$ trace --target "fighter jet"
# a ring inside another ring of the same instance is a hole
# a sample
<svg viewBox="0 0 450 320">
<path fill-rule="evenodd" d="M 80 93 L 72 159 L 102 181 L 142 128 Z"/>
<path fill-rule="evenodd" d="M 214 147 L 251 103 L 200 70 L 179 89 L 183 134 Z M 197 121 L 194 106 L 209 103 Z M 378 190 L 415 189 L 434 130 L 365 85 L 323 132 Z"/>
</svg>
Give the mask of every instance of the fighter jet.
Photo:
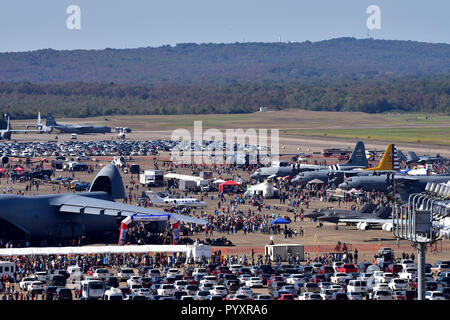
<svg viewBox="0 0 450 320">
<path fill-rule="evenodd" d="M 106 126 L 88 125 L 77 125 L 79 124 L 71 125 L 67 125 L 57 124 L 54 118 L 51 113 L 48 113 L 46 120 L 45 126 L 48 127 L 58 129 L 60 132 L 67 133 L 85 134 L 90 133 L 109 133 L 111 132 L 111 128 Z"/>
<path fill-rule="evenodd" d="M 356 212 L 354 211 L 349 211 L 327 215 L 318 218 L 319 221 L 326 222 L 334 223 L 345 222 L 344 220 L 353 219 L 362 219 L 360 220 L 369 219 L 389 219 L 391 215 L 392 209 L 390 206 L 381 207 L 371 204 L 369 204 L 364 206 L 361 210 Z"/>
<path fill-rule="evenodd" d="M 146 195 L 147 193 L 152 202 L 155 206 L 161 206 L 184 207 L 195 207 L 193 208 L 202 207 L 206 207 L 207 203 L 194 198 L 175 198 L 165 197 L 163 198 L 159 196 L 156 192 L 152 191 L 148 191 L 147 190 Z"/>
<path fill-rule="evenodd" d="M 363 214 L 368 213 L 372 213 L 373 211 L 376 207 L 376 205 L 370 203 L 363 206 L 360 211 L 351 211 L 344 209 L 336 209 L 333 207 L 323 208 L 319 210 L 316 209 L 311 212 L 304 215 L 307 218 L 315 220 L 326 217 L 331 217 L 350 214 L 354 214 L 358 213 Z"/>
<path fill-rule="evenodd" d="M 410 152 L 412 151 L 408 152 L 407 161 L 408 163 L 412 162 L 425 164 L 428 163 L 442 162 L 446 161 L 450 161 L 450 159 L 443 157 L 439 154 L 433 157 L 434 156 L 425 156 L 427 155 L 421 156 L 417 156 L 415 152 Z"/>
<path fill-rule="evenodd" d="M 128 216 L 141 215 L 161 215 L 165 212 L 157 210 L 115 202 L 114 199 L 125 199 L 125 192 L 123 182 L 118 169 L 110 163 L 100 171 L 92 183 L 89 192 L 69 194 L 52 194 L 36 196 L 20 196 L 5 194 L 0 195 L 0 223 L 10 225 L 12 229 L 17 228 L 21 230 L 32 239 L 48 239 L 73 238 L 88 234 L 99 235 L 118 231 L 121 221 Z M 207 221 L 179 214 L 171 214 L 169 220 L 206 225 Z M 154 233 L 164 231 L 169 221 L 153 221 L 146 225 L 147 230 Z"/>
</svg>

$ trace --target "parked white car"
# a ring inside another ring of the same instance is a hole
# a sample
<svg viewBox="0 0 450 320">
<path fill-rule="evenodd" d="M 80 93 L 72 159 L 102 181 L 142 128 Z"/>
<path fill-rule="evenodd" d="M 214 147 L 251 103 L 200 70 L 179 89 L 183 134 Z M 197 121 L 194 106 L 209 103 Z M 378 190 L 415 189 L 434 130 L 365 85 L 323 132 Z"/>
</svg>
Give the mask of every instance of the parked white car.
<svg viewBox="0 0 450 320">
<path fill-rule="evenodd" d="M 388 285 L 389 287 L 392 291 L 399 290 L 406 290 L 408 286 L 408 284 L 407 280 L 398 278 L 395 278 L 390 281 Z"/>
<path fill-rule="evenodd" d="M 428 300 L 446 300 L 445 297 L 441 291 L 426 291 L 425 294 L 425 299 Z"/>
<path fill-rule="evenodd" d="M 303 274 L 292 274 L 286 279 L 286 283 L 289 284 L 298 284 L 305 283 L 304 276 Z"/>
<path fill-rule="evenodd" d="M 163 284 L 157 289 L 157 293 L 158 295 L 169 296 L 173 295 L 176 291 L 176 289 L 174 285 L 170 284 Z"/>
<path fill-rule="evenodd" d="M 242 274 L 242 275 L 238 277 L 239 281 L 241 285 L 245 285 L 247 281 L 248 281 L 252 278 L 251 275 L 247 274 Z"/>
<path fill-rule="evenodd" d="M 126 282 L 129 287 L 131 287 L 133 285 L 138 284 L 142 284 L 142 278 L 139 276 L 133 276 L 129 278 Z"/>
<path fill-rule="evenodd" d="M 32 283 L 32 282 L 37 280 L 36 279 L 35 277 L 24 277 L 19 283 L 19 287 L 23 290 L 28 290 L 28 285 Z"/>
<path fill-rule="evenodd" d="M 209 283 L 213 285 L 213 286 L 218 284 L 218 281 L 217 277 L 213 276 L 204 276 L 199 282 L 200 285 L 204 283 Z"/>
<path fill-rule="evenodd" d="M 331 289 L 329 289 L 323 288 L 325 289 L 321 289 L 320 295 L 322 298 L 322 300 L 330 300 L 332 296 L 332 295 L 335 291 Z"/>
<path fill-rule="evenodd" d="M 228 293 L 228 291 L 226 287 L 222 285 L 215 285 L 212 290 L 210 290 L 211 295 L 218 295 L 224 297 L 226 297 Z"/>
<path fill-rule="evenodd" d="M 93 275 L 94 278 L 104 280 L 110 277 L 111 275 L 109 270 L 105 268 L 99 268 L 94 270 Z"/>
<path fill-rule="evenodd" d="M 341 273 L 337 272 L 332 276 L 330 278 L 330 282 L 334 284 L 342 283 L 343 282 L 350 277 L 349 276 L 347 273 Z"/>
<path fill-rule="evenodd" d="M 359 292 L 347 292 L 347 296 L 349 300 L 363 300 L 363 295 Z"/>
<path fill-rule="evenodd" d="M 308 292 L 304 292 L 299 295 L 298 300 L 322 300 L 322 298 L 320 294 L 318 293 Z"/>
<path fill-rule="evenodd" d="M 253 293 L 251 289 L 252 288 L 250 288 L 246 286 L 242 286 L 244 287 L 240 287 L 236 292 L 237 295 L 245 295 L 249 298 L 251 299 L 253 297 Z"/>
<path fill-rule="evenodd" d="M 44 289 L 44 283 L 41 281 L 32 281 L 28 286 L 27 291 L 31 292 L 36 292 L 41 293 Z"/>
<path fill-rule="evenodd" d="M 207 273 L 206 268 L 195 268 L 193 271 L 192 276 L 195 277 L 202 277 L 207 275 Z"/>
<path fill-rule="evenodd" d="M 358 280 L 350 280 L 347 286 L 347 293 L 355 293 L 355 292 L 359 293 L 364 294 L 368 291 L 367 282 L 368 281 Z"/>
<path fill-rule="evenodd" d="M 245 285 L 251 288 L 256 287 L 263 287 L 263 283 L 261 279 L 258 277 L 251 277 L 250 279 L 245 282 Z"/>
<path fill-rule="evenodd" d="M 186 289 L 186 288 L 189 284 L 188 281 L 184 280 L 176 280 L 174 283 L 174 285 L 177 291 L 187 290 Z"/>
<path fill-rule="evenodd" d="M 129 279 L 135 275 L 134 272 L 135 271 L 131 268 L 121 268 L 117 275 L 118 279 L 122 281 L 125 281 Z"/>
<path fill-rule="evenodd" d="M 392 295 L 390 291 L 384 290 L 374 290 L 374 291 L 370 293 L 369 298 L 372 300 L 392 300 Z"/>
<path fill-rule="evenodd" d="M 390 291 L 389 285 L 388 284 L 383 282 L 378 282 L 380 283 L 376 283 L 373 288 L 373 291 Z"/>
<path fill-rule="evenodd" d="M 398 277 L 402 279 L 410 280 L 416 277 L 417 277 L 418 273 L 417 268 L 404 268 L 403 271 L 398 273 Z"/>
</svg>

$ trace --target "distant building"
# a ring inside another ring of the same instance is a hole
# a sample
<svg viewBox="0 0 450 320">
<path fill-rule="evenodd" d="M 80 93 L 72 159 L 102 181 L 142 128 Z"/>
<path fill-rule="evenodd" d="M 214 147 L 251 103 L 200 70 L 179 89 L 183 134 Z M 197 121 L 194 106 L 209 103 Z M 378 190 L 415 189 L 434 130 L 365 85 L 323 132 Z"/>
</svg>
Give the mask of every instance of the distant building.
<svg viewBox="0 0 450 320">
<path fill-rule="evenodd" d="M 270 111 L 269 110 L 269 108 L 265 107 L 260 107 L 259 111 L 262 112 Z"/>
</svg>

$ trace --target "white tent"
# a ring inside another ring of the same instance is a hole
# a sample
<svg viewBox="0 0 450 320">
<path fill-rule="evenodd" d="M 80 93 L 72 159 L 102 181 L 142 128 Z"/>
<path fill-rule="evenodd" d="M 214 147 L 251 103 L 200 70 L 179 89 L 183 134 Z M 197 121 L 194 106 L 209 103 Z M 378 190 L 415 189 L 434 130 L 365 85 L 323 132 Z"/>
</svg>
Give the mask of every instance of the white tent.
<svg viewBox="0 0 450 320">
<path fill-rule="evenodd" d="M 247 190 L 246 193 L 248 195 L 257 195 L 262 194 L 264 198 L 270 198 L 277 197 L 279 194 L 279 189 L 275 188 L 271 182 L 264 182 L 259 184 L 250 186 Z"/>
<path fill-rule="evenodd" d="M 93 246 L 71 247 L 48 247 L 12 248 L 0 249 L 0 256 L 16 256 L 39 255 L 56 255 L 91 254 L 101 254 L 108 253 L 112 254 L 127 253 L 139 253 L 162 252 L 185 252 L 187 257 L 193 256 L 195 259 L 203 256 L 207 258 L 211 257 L 211 247 L 202 245 L 137 245 L 119 246 L 113 245 L 115 246 Z"/>
</svg>

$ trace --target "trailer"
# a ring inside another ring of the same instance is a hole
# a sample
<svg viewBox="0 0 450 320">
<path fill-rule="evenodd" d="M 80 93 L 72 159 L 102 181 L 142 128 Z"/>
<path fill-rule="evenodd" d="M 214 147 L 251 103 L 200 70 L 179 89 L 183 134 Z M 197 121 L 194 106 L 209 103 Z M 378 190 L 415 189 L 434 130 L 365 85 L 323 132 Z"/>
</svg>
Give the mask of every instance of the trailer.
<svg viewBox="0 0 450 320">
<path fill-rule="evenodd" d="M 303 245 L 293 244 L 280 244 L 274 245 L 276 244 L 266 245 L 265 248 L 265 254 L 270 256 L 271 261 L 276 261 L 276 256 L 278 255 L 280 256 L 282 261 L 288 261 L 288 257 L 290 253 L 293 256 L 299 256 L 300 260 L 304 262 L 304 247 Z"/>
<path fill-rule="evenodd" d="M 164 175 L 162 170 L 144 170 L 144 173 L 140 174 L 140 184 L 147 187 L 152 186 L 163 186 L 164 184 Z"/>
</svg>

